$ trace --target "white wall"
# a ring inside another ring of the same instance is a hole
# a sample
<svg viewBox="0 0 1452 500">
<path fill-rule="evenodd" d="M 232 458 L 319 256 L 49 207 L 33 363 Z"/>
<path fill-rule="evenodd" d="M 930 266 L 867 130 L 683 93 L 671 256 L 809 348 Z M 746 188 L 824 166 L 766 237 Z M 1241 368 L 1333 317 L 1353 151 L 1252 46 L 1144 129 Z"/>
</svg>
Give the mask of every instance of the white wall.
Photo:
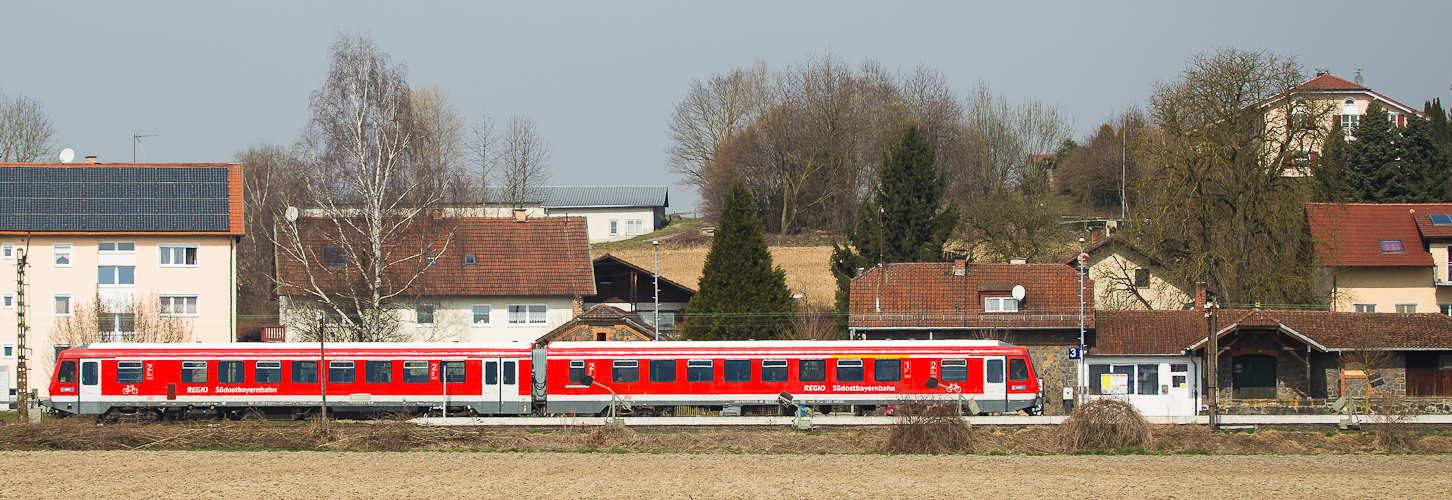
<svg viewBox="0 0 1452 500">
<path fill-rule="evenodd" d="M 652 207 L 621 207 L 619 208 L 552 208 L 547 210 L 547 216 L 578 216 L 586 218 L 589 243 L 595 243 L 624 240 L 655 231 L 656 210 Z M 632 220 L 640 221 L 641 232 L 634 234 L 630 234 L 628 221 Z M 612 220 L 618 222 L 616 235 L 610 233 L 610 224 Z"/>
<path fill-rule="evenodd" d="M 417 311 L 414 307 L 401 308 L 395 311 L 402 331 L 416 341 L 503 342 L 530 343 L 573 318 L 572 297 L 562 296 L 494 296 L 490 297 L 438 297 L 431 301 L 434 306 L 434 324 L 417 324 Z M 509 324 L 509 305 L 544 305 L 546 310 L 544 323 Z M 293 340 L 301 324 L 308 324 L 298 319 L 296 314 L 289 314 L 288 307 L 284 305 L 283 321 L 287 328 L 289 341 Z M 473 309 L 474 305 L 489 306 L 489 320 L 487 324 L 473 324 Z M 298 296 L 283 300 L 284 304 L 299 300 Z"/>
<path fill-rule="evenodd" d="M 1199 412 L 1201 391 L 1198 359 L 1192 356 L 1112 356 L 1090 355 L 1085 357 L 1084 370 L 1081 376 L 1087 391 L 1092 382 L 1089 380 L 1090 366 L 1103 364 L 1114 365 L 1131 365 L 1152 364 L 1157 366 L 1157 386 L 1154 391 L 1159 394 L 1094 395 L 1086 393 L 1086 399 L 1115 398 L 1124 399 L 1132 404 L 1145 416 L 1193 416 Z M 1171 372 L 1171 364 L 1186 364 L 1188 371 L 1184 373 Z M 1176 387 L 1172 380 L 1176 376 L 1186 376 L 1184 387 Z"/>
</svg>

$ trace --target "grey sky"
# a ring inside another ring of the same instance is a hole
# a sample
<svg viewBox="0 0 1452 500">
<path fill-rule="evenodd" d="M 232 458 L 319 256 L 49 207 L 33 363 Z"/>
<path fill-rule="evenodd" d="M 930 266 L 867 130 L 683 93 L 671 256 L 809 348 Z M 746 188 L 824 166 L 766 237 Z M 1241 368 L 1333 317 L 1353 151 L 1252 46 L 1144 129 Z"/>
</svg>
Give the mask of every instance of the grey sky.
<svg viewBox="0 0 1452 500">
<path fill-rule="evenodd" d="M 672 211 L 691 211 L 697 197 L 665 170 L 668 115 L 691 82 L 761 58 L 776 70 L 829 50 L 850 64 L 873 59 L 892 71 L 907 71 L 921 64 L 940 70 L 961 95 L 982 79 L 1014 101 L 1030 97 L 1061 107 L 1081 137 L 1119 109 L 1144 102 L 1155 80 L 1173 79 L 1191 54 L 1227 46 L 1298 56 L 1308 72 L 1321 66 L 1348 80 L 1363 66 L 1366 86 L 1418 109 L 1426 99 L 1452 97 L 1452 51 L 1447 48 L 1452 5 L 1445 2 L 1083 2 L 670 2 L 486 3 L 374 2 L 94 2 L 5 2 L 0 5 L 0 90 L 41 100 L 57 128 L 57 145 L 110 162 L 131 161 L 133 132 L 160 135 L 142 140 L 141 162 L 211 162 L 231 160 L 236 152 L 261 141 L 291 144 L 308 117 L 308 93 L 320 84 L 327 69 L 327 48 L 339 30 L 368 34 L 397 61 L 407 63 L 411 84 L 437 85 L 449 92 L 462 115 L 472 121 L 485 110 L 501 121 L 516 113 L 530 115 L 552 146 L 555 184 L 671 184 Z"/>
</svg>

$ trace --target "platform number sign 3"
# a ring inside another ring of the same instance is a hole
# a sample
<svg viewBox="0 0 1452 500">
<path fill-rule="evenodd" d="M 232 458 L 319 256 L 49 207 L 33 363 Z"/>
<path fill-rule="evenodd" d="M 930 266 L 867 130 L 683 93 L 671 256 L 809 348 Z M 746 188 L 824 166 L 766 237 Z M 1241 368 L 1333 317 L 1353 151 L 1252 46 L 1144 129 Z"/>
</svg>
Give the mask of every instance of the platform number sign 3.
<svg viewBox="0 0 1452 500">
<path fill-rule="evenodd" d="M 1081 358 L 1081 352 L 1079 348 L 1075 347 L 1068 348 L 1068 359 L 1076 360 Z"/>
</svg>

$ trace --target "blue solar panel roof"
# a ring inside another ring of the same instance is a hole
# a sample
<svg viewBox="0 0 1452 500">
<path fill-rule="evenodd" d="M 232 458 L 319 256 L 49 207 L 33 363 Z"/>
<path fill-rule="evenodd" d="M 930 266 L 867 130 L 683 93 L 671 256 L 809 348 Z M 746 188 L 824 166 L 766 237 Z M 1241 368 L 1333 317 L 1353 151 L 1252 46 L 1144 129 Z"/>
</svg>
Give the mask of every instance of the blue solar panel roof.
<svg viewBox="0 0 1452 500">
<path fill-rule="evenodd" d="M 62 166 L 7 166 L 0 169 L 0 231 L 69 232 L 226 232 L 230 230 L 230 211 L 227 166 L 189 166 L 185 167 L 131 166 L 66 167 Z"/>
</svg>

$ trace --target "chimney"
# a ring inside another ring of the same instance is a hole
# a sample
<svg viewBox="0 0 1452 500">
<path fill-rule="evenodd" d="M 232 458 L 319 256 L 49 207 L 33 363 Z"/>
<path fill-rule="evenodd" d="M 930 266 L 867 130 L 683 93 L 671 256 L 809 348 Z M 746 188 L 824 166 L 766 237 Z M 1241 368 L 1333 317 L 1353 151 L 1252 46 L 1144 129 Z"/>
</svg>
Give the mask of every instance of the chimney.
<svg viewBox="0 0 1452 500">
<path fill-rule="evenodd" d="M 514 209 L 514 217 L 515 221 L 520 222 L 527 222 L 527 211 L 524 209 Z"/>
<path fill-rule="evenodd" d="M 89 164 L 93 164 L 97 163 L 97 156 L 91 155 L 93 156 L 86 156 L 85 158 L 87 163 Z"/>
<path fill-rule="evenodd" d="M 1193 310 L 1202 311 L 1206 309 L 1207 290 L 1207 286 L 1205 282 L 1196 282 L 1194 285 L 1195 298 L 1194 299 Z"/>
<path fill-rule="evenodd" d="M 954 267 L 953 274 L 956 276 L 965 276 L 966 272 L 966 259 L 955 259 L 954 263 Z"/>
</svg>

